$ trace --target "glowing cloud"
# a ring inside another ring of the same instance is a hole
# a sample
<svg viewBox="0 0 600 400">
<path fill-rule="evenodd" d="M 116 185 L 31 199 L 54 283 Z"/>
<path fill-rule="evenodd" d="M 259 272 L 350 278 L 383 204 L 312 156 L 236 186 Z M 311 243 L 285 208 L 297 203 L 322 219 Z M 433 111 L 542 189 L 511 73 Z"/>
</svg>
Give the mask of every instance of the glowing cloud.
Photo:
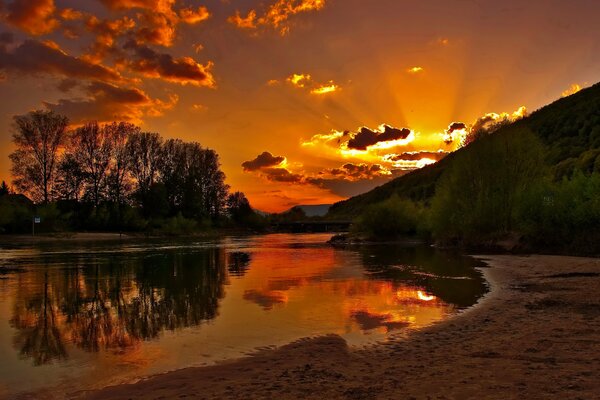
<svg viewBox="0 0 600 400">
<path fill-rule="evenodd" d="M 47 34 L 53 31 L 59 26 L 59 22 L 55 17 L 55 12 L 56 8 L 53 0 L 14 0 L 6 6 L 7 12 L 4 16 L 5 20 L 14 26 L 30 34 L 35 36 Z"/>
<path fill-rule="evenodd" d="M 340 90 L 340 87 L 332 82 L 330 82 L 330 84 L 321 86 L 313 89 L 311 91 L 312 94 L 318 95 L 322 95 L 332 93 L 337 91 Z"/>
<path fill-rule="evenodd" d="M 407 69 L 408 74 L 409 73 L 414 74 L 420 73 L 424 71 L 423 67 L 417 66 Z"/>
<path fill-rule="evenodd" d="M 569 88 L 562 92 L 562 97 L 566 97 L 574 94 L 578 92 L 582 89 L 582 86 L 576 83 L 572 83 Z"/>
<path fill-rule="evenodd" d="M 126 65 L 132 70 L 150 78 L 156 78 L 183 85 L 189 84 L 197 86 L 215 87 L 215 81 L 210 71 L 213 65 L 210 61 L 204 65 L 200 64 L 190 57 L 184 57 L 177 59 L 168 54 L 158 52 L 146 46 L 137 44 L 135 41 L 129 41 L 123 49 L 132 51 L 132 58 L 125 61 Z"/>
<path fill-rule="evenodd" d="M 90 79 L 96 79 L 106 81 L 119 81 L 123 80 L 119 73 L 107 67 L 97 64 L 91 63 L 84 59 L 71 56 L 62 50 L 56 43 L 48 41 L 41 42 L 34 40 L 25 40 L 22 44 L 18 45 L 11 53 L 0 47 L 0 70 L 4 70 L 15 74 L 24 75 L 28 75 L 51 74 L 73 78 Z"/>
<path fill-rule="evenodd" d="M 311 75 L 309 74 L 304 74 L 302 73 L 298 74 L 294 73 L 286 79 L 289 83 L 296 87 L 301 88 L 305 87 L 311 80 Z"/>
<path fill-rule="evenodd" d="M 311 11 L 317 11 L 321 9 L 325 6 L 326 0 L 278 0 L 265 10 L 264 14 L 259 17 L 256 10 L 252 9 L 244 16 L 238 11 L 232 16 L 228 18 L 228 21 L 237 27 L 243 29 L 248 29 L 252 30 L 256 29 L 260 26 L 270 27 L 279 32 L 282 36 L 288 34 L 290 29 L 288 21 L 291 16 L 301 13 Z"/>
</svg>

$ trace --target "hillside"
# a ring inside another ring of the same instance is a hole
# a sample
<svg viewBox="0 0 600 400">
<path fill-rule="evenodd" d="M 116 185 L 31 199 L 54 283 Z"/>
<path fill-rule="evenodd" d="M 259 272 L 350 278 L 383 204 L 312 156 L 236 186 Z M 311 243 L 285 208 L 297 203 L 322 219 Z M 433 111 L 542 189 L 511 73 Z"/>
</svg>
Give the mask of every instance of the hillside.
<svg viewBox="0 0 600 400">
<path fill-rule="evenodd" d="M 517 126 L 525 126 L 531 129 L 545 144 L 547 151 L 547 161 L 556 180 L 569 175 L 576 169 L 589 173 L 595 171 L 600 172 L 600 82 L 569 97 L 560 99 L 534 112 L 529 116 L 497 131 L 495 135 L 501 134 Z M 331 218 L 353 217 L 359 214 L 366 206 L 383 201 L 395 194 L 418 201 L 427 201 L 434 195 L 437 182 L 445 170 L 453 161 L 455 154 L 470 151 L 470 145 L 448 156 L 437 163 L 415 171 L 395 179 L 368 192 L 334 204 L 327 215 Z"/>
</svg>

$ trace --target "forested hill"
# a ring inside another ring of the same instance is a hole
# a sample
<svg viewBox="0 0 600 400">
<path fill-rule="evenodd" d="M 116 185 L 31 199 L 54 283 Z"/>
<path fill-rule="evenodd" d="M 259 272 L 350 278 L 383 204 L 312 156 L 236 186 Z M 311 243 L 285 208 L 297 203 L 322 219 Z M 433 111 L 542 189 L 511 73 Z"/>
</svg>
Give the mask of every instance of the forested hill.
<svg viewBox="0 0 600 400">
<path fill-rule="evenodd" d="M 533 131 L 546 146 L 547 153 L 546 160 L 556 180 L 565 176 L 569 176 L 576 170 L 581 170 L 585 173 L 600 172 L 600 82 L 592 86 L 575 94 L 556 101 L 538 110 L 527 117 L 496 131 L 493 135 L 500 135 L 516 127 L 526 127 Z M 386 200 L 395 194 L 416 201 L 428 201 L 434 195 L 437 182 L 444 172 L 452 163 L 457 153 L 471 151 L 470 146 L 466 146 L 436 163 L 393 180 L 366 193 L 335 204 L 330 209 L 328 216 L 334 218 L 355 216 L 361 213 L 366 206 Z"/>
</svg>

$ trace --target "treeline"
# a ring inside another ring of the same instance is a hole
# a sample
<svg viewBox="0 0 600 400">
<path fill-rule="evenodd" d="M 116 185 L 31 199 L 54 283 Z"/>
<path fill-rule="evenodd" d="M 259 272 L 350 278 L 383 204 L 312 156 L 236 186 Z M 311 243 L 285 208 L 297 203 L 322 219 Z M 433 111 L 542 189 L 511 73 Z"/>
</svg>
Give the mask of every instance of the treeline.
<svg viewBox="0 0 600 400">
<path fill-rule="evenodd" d="M 213 150 L 205 148 L 196 142 L 185 142 L 178 139 L 165 140 L 157 133 L 142 131 L 138 126 L 125 122 L 102 124 L 91 122 L 71 130 L 67 117 L 48 111 L 34 111 L 27 114 L 15 117 L 13 140 L 16 150 L 10 155 L 14 188 L 31 200 L 33 204 L 28 204 L 25 198 L 12 195 L 0 202 L 7 217 L 0 224 L 7 231 L 19 231 L 30 228 L 23 220 L 31 222 L 32 210 L 43 219 L 40 228 L 47 230 L 160 231 L 166 233 L 187 233 L 216 226 L 246 226 L 259 227 L 262 218 L 254 213 L 246 197 L 240 192 L 231 193 L 220 168 L 219 155 Z"/>
<path fill-rule="evenodd" d="M 548 165 L 548 149 L 532 131 L 521 124 L 516 124 L 497 133 L 482 136 L 454 155 L 435 187 L 435 194 L 429 201 L 418 201 L 396 196 L 367 207 L 357 219 L 355 229 L 358 233 L 372 237 L 415 236 L 429 238 L 441 244 L 469 247 L 508 248 L 514 250 L 600 254 L 600 173 L 587 169 L 575 169 L 557 178 L 555 167 Z"/>
</svg>

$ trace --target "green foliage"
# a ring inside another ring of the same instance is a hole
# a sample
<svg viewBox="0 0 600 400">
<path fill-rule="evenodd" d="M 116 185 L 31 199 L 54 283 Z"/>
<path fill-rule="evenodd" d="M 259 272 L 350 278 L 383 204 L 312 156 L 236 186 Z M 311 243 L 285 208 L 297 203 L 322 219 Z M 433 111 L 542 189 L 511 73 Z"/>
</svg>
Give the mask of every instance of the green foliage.
<svg viewBox="0 0 600 400">
<path fill-rule="evenodd" d="M 353 228 L 356 232 L 364 233 L 373 238 L 391 238 L 416 234 L 422 212 L 420 208 L 412 201 L 395 196 L 392 197 L 382 202 L 369 206 L 355 221 Z"/>
<path fill-rule="evenodd" d="M 11 155 L 15 187 L 46 207 L 40 208 L 45 214 L 39 231 L 82 230 L 108 231 L 113 230 L 140 230 L 155 231 L 164 226 L 167 233 L 184 233 L 213 226 L 227 226 L 227 199 L 229 187 L 225 182 L 218 155 L 214 150 L 203 148 L 198 142 L 188 143 L 175 139 L 165 141 L 158 133 L 144 132 L 133 124 L 121 122 L 108 124 L 88 123 L 72 131 L 67 131 L 68 119 L 61 115 L 44 111 L 34 111 L 15 118 L 15 132 L 13 139 L 16 149 Z M 250 226 L 259 226 L 262 218 L 256 215 L 243 194 L 237 193 L 238 198 L 246 200 L 231 214 L 233 223 Z M 16 207 L 5 205 L 6 211 L 2 217 L 5 231 L 24 224 L 12 217 Z M 0 196 L 4 197 L 11 192 L 4 183 L 0 188 Z"/>
<path fill-rule="evenodd" d="M 565 177 L 571 177 L 578 169 L 588 174 L 600 171 L 600 90 L 600 83 L 575 94 L 559 100 L 512 124 L 503 124 L 490 135 L 482 135 L 482 139 L 488 136 L 501 136 L 514 129 L 528 129 L 538 137 L 546 149 L 545 164 L 550 168 L 551 176 L 558 181 Z M 383 201 L 395 194 L 419 202 L 429 203 L 434 195 L 438 181 L 447 169 L 451 167 L 456 157 L 465 152 L 472 152 L 470 144 L 434 164 L 397 178 L 369 192 L 335 204 L 331 207 L 328 217 L 333 219 L 348 217 L 359 214 L 369 205 Z"/>
<path fill-rule="evenodd" d="M 167 219 L 163 221 L 160 227 L 161 232 L 168 235 L 175 235 L 192 234 L 198 230 L 199 224 L 194 220 L 185 218 L 180 213 L 175 216 Z"/>
<path fill-rule="evenodd" d="M 439 183 L 431 208 L 430 223 L 434 237 L 440 240 L 450 240 L 469 241 L 506 234 L 514 230 L 517 217 L 516 209 L 525 190 L 543 175 L 543 149 L 536 136 L 526 129 L 515 128 L 501 135 L 492 135 L 473 142 L 467 151 L 457 154 L 456 158 Z"/>
<path fill-rule="evenodd" d="M 529 241 L 540 247 L 561 251 L 565 250 L 598 254 L 600 243 L 600 173 L 595 173 L 588 177 L 579 171 L 570 179 L 565 179 L 560 182 L 544 181 L 532 187 L 527 193 L 520 205 L 519 216 L 522 231 L 526 234 Z"/>
</svg>

